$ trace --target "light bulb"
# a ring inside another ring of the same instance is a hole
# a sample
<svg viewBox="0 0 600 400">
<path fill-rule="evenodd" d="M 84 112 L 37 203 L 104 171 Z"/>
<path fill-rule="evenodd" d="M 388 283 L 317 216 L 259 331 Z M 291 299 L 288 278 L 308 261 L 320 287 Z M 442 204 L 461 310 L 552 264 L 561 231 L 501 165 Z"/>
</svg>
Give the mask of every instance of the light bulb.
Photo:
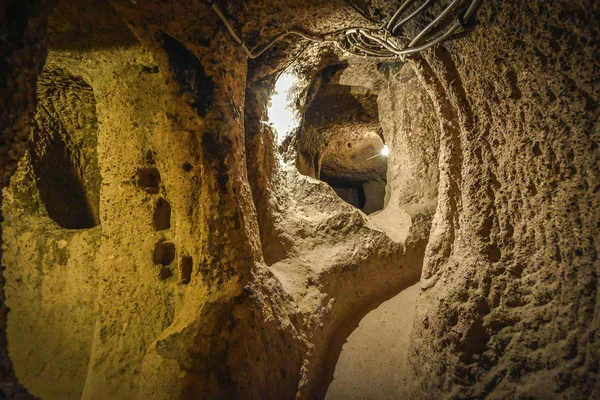
<svg viewBox="0 0 600 400">
<path fill-rule="evenodd" d="M 389 153 L 389 149 L 387 145 L 384 145 L 384 146 L 380 154 L 387 157 Z"/>
</svg>

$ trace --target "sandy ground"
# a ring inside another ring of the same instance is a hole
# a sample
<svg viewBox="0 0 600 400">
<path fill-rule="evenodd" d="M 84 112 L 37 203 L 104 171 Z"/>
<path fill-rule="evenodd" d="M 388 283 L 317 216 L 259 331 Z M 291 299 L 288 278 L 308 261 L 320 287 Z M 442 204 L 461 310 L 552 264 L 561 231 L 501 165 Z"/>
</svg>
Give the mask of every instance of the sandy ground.
<svg viewBox="0 0 600 400">
<path fill-rule="evenodd" d="M 398 388 L 403 385 L 402 376 L 402 371 L 406 357 L 414 312 L 415 303 L 419 290 L 417 283 L 381 305 L 363 318 L 358 327 L 348 338 L 343 348 L 334 374 L 334 378 L 327 392 L 326 400 L 340 400 L 359 399 L 363 400 L 398 399 Z"/>
</svg>

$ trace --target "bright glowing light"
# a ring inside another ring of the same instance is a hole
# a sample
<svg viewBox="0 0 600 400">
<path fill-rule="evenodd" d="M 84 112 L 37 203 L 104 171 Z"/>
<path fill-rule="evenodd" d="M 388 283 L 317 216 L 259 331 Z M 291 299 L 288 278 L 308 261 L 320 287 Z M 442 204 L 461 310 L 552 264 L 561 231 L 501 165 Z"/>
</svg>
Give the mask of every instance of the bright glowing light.
<svg viewBox="0 0 600 400">
<path fill-rule="evenodd" d="M 384 145 L 384 146 L 380 154 L 387 157 L 389 153 L 389 149 L 387 145 Z"/>
<path fill-rule="evenodd" d="M 387 144 L 386 146 L 385 144 L 380 153 L 374 155 L 366 160 L 367 161 L 368 161 L 375 158 L 379 156 L 382 156 L 387 157 L 389 153 L 389 150 Z"/>
<path fill-rule="evenodd" d="M 294 76 L 288 73 L 281 74 L 276 83 L 274 92 L 271 98 L 271 104 L 267 111 L 269 122 L 277 133 L 277 143 L 281 144 L 284 140 L 299 124 L 299 119 L 297 112 L 293 106 L 293 92 L 296 79 Z"/>
</svg>

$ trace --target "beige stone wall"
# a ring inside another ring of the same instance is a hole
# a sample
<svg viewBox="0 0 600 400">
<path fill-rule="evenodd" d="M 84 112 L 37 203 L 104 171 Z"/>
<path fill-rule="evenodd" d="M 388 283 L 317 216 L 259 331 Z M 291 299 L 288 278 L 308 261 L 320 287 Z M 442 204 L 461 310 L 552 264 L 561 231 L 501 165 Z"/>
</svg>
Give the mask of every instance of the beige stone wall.
<svg viewBox="0 0 600 400">
<path fill-rule="evenodd" d="M 374 63 L 359 64 L 345 79 L 378 92 L 379 120 L 390 148 L 386 208 L 371 218 L 341 200 L 326 183 L 301 175 L 287 158 L 294 159 L 294 140 L 277 150 L 271 130 L 263 123 L 275 73 L 294 61 L 304 89 L 324 66 L 346 59 L 326 46 L 303 51 L 299 42 L 281 42 L 261 60 L 248 61 L 206 3 L 147 1 L 80 2 L 59 2 L 50 19 L 50 51 L 45 72 L 63 71 L 91 87 L 95 104 L 97 165 L 101 179 L 96 227 L 69 231 L 52 222 L 36 183 L 35 161 L 18 142 L 0 142 L 8 166 L 2 176 L 12 176 L 16 159 L 22 159 L 10 187 L 3 190 L 2 265 L 6 267 L 9 348 L 17 374 L 33 394 L 46 398 L 120 399 L 221 398 L 323 398 L 345 340 L 367 312 L 420 280 L 406 374 L 407 386 L 397 388 L 401 398 L 592 398 L 598 395 L 597 370 L 598 181 L 597 38 L 598 5 L 593 2 L 483 3 L 475 30 L 411 60 L 401 68 Z M 344 2 L 282 1 L 227 4 L 222 9 L 251 46 L 296 23 L 319 32 L 365 21 Z M 10 66 L 28 68 L 29 76 L 11 75 L 7 102 L 15 111 L 3 109 L 7 137 L 24 139 L 28 118 L 35 108 L 32 89 L 44 48 L 36 48 L 44 24 L 38 20 L 26 40 L 33 53 L 10 60 Z M 363 4 L 371 18 L 391 10 L 372 0 Z M 303 112 L 308 93 L 299 89 L 297 107 Z"/>
<path fill-rule="evenodd" d="M 190 49 L 180 61 L 181 52 L 194 47 L 173 38 L 171 48 L 151 35 L 159 61 L 137 43 L 123 23 L 109 19 L 104 26 L 94 27 L 85 18 L 79 28 L 87 32 L 78 37 L 69 23 L 69 7 L 62 3 L 51 17 L 57 32 L 51 35 L 51 49 L 46 68 L 49 72 L 63 70 L 84 80 L 93 89 L 98 127 L 97 155 L 102 182 L 100 190 L 100 226 L 88 231 L 61 230 L 49 221 L 43 205 L 29 211 L 28 187 L 35 187 L 35 173 L 13 180 L 14 191 L 27 193 L 5 207 L 9 221 L 3 228 L 8 242 L 14 244 L 3 256 L 11 277 L 6 289 L 11 295 L 8 301 L 17 311 L 9 317 L 9 348 L 19 374 L 33 393 L 44 398 L 134 398 L 139 395 L 170 396 L 187 386 L 181 368 L 200 374 L 218 374 L 187 360 L 195 348 L 196 334 L 182 338 L 180 331 L 196 324 L 214 319 L 217 331 L 228 317 L 220 315 L 201 319 L 196 312 L 204 307 L 209 299 L 219 307 L 240 291 L 237 281 L 240 268 L 247 270 L 251 264 L 233 261 L 238 251 L 248 247 L 234 247 L 226 240 L 237 240 L 229 228 L 244 236 L 248 227 L 235 208 L 249 196 L 222 200 L 240 186 L 238 175 L 230 175 L 243 155 L 232 151 L 232 144 L 243 131 L 229 100 L 232 94 L 239 100 L 244 87 L 244 74 L 235 74 L 233 81 L 220 76 L 214 88 L 214 96 L 199 103 L 185 79 L 206 76 L 201 61 L 189 66 L 186 61 L 197 59 Z M 170 203 L 171 213 L 168 229 L 157 231 L 154 216 L 158 201 Z M 35 292 L 37 286 L 54 287 L 59 278 L 55 263 L 66 262 L 64 290 L 47 290 L 41 299 Z M 174 258 L 157 256 L 157 246 L 164 242 L 174 244 Z M 22 252 L 17 244 L 36 234 L 42 235 L 35 247 Z M 80 338 L 80 343 L 57 333 L 49 338 L 40 334 L 60 328 Z M 101 8 L 94 10 L 105 17 L 120 18 L 112 11 Z M 61 317 L 72 308 L 77 297 L 79 302 L 71 320 Z M 191 260 L 192 269 L 183 276 L 182 265 Z M 212 264 L 225 265 L 229 258 L 231 267 L 222 271 Z M 184 383 L 183 387 L 168 380 L 169 374 Z M 213 390 L 229 390 L 217 382 Z M 221 223 L 227 214 L 231 216 L 230 224 Z M 37 225 L 46 223 L 51 229 L 41 230 Z M 61 247 L 57 255 L 53 250 L 57 242 Z M 207 351 L 217 351 L 206 341 Z M 34 352 L 45 344 L 47 351 Z M 197 113 L 204 113 L 206 118 L 198 118 Z M 247 238 L 235 243 L 250 243 Z M 21 221 L 25 217 L 36 224 Z M 43 300 L 44 308 L 36 305 Z"/>
<path fill-rule="evenodd" d="M 25 154 L 30 121 L 34 114 L 36 106 L 36 79 L 44 64 L 46 53 L 47 14 L 51 1 L 31 1 L 25 5 L 19 1 L 6 1 L 0 7 L 0 51 L 3 55 L 1 63 L 0 79 L 2 86 L 0 93 L 0 202 L 2 202 L 1 190 L 8 185 L 20 159 Z M 14 374 L 13 367 L 8 354 L 6 334 L 8 308 L 5 303 L 4 282 L 4 268 L 0 261 L 0 393 L 7 397 L 21 396 L 23 398 L 29 397 L 28 393 L 18 382 Z M 0 242 L 3 236 L 0 231 Z M 4 216 L 0 215 L 0 221 Z M 0 246 L 0 257 L 2 251 Z"/>
<path fill-rule="evenodd" d="M 388 158 L 388 171 L 385 207 L 382 212 L 372 216 L 372 220 L 394 241 L 403 242 L 408 236 L 413 220 L 430 221 L 435 211 L 437 204 L 438 176 L 439 124 L 432 101 L 424 87 L 419 80 L 411 65 L 396 65 L 390 64 L 380 67 L 385 77 L 378 98 L 380 121 L 383 128 L 383 134 L 390 151 Z M 424 241 L 428 239 L 429 227 L 422 232 Z"/>
<path fill-rule="evenodd" d="M 598 395 L 597 368 L 597 339 L 598 211 L 598 85 L 593 85 L 599 64 L 590 44 L 597 40 L 598 2 L 564 2 L 502 3 L 485 2 L 479 14 L 480 25 L 465 40 L 454 42 L 413 62 L 436 107 L 441 124 L 439 196 L 421 282 L 422 293 L 417 303 L 411 358 L 416 385 L 410 393 L 415 398 L 508 398 L 592 398 Z"/>
</svg>

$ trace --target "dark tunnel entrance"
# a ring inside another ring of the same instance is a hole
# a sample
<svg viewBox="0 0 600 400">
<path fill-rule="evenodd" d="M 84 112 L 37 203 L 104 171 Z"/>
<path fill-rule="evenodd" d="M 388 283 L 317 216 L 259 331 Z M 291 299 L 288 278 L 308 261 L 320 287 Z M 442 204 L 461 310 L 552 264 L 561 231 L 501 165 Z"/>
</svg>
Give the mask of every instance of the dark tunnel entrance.
<svg viewBox="0 0 600 400">
<path fill-rule="evenodd" d="M 98 128 L 95 98 L 91 87 L 80 78 L 62 70 L 45 70 L 40 76 L 38 82 L 38 95 L 40 100 L 36 114 L 32 122 L 32 134 L 30 140 L 30 153 L 39 191 L 49 217 L 64 229 L 88 229 L 100 224 L 99 203 L 101 181 L 97 154 Z"/>
</svg>

